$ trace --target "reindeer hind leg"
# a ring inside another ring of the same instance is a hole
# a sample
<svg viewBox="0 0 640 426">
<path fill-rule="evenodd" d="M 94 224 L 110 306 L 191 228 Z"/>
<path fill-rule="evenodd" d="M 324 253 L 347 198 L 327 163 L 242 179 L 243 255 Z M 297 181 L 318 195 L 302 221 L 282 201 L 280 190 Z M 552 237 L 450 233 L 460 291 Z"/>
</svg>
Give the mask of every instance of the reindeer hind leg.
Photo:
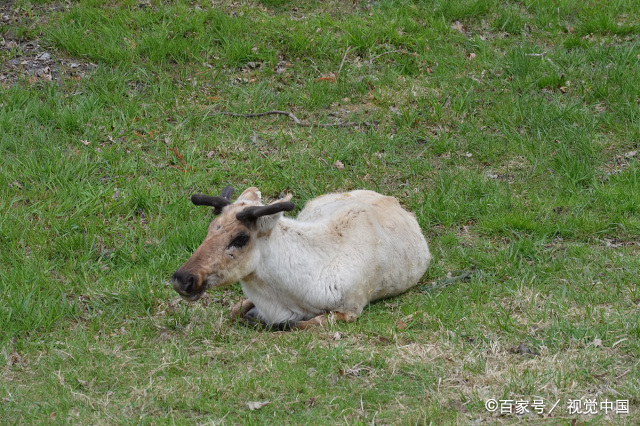
<svg viewBox="0 0 640 426">
<path fill-rule="evenodd" d="M 332 324 L 337 321 L 350 322 L 354 322 L 358 315 L 353 314 L 333 311 L 331 312 L 322 314 L 310 319 L 310 320 L 294 322 L 290 322 L 290 328 L 293 329 L 305 330 L 306 329 L 316 327 L 320 327 L 324 328 L 328 322 L 329 323 Z"/>
</svg>

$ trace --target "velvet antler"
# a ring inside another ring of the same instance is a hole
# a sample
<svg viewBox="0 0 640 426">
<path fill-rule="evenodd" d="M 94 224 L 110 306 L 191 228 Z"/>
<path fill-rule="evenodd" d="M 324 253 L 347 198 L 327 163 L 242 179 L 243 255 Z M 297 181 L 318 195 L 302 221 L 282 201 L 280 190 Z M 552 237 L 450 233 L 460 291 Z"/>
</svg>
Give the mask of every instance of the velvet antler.
<svg viewBox="0 0 640 426">
<path fill-rule="evenodd" d="M 255 206 L 249 207 L 245 209 L 241 212 L 236 215 L 236 217 L 239 221 L 248 222 L 257 220 L 260 217 L 277 213 L 285 211 L 291 211 L 295 208 L 295 204 L 291 202 L 277 202 L 272 204 L 264 206 Z"/>
<path fill-rule="evenodd" d="M 210 206 L 214 207 L 214 214 L 220 214 L 223 208 L 230 204 L 231 204 L 231 197 L 235 190 L 232 186 L 226 186 L 222 191 L 220 196 L 212 196 L 200 194 L 194 194 L 191 198 L 192 203 L 195 205 L 201 205 Z"/>
</svg>

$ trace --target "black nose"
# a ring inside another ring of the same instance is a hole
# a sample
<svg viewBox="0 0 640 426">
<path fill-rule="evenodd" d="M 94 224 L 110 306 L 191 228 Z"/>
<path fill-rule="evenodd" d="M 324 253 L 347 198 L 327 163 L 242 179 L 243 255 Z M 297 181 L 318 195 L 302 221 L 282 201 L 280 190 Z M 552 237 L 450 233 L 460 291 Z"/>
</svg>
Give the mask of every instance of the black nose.
<svg viewBox="0 0 640 426">
<path fill-rule="evenodd" d="M 199 280 L 197 276 L 188 272 L 178 270 L 174 273 L 172 277 L 172 281 L 174 289 L 180 293 L 192 294 L 196 292 L 199 286 Z"/>
</svg>

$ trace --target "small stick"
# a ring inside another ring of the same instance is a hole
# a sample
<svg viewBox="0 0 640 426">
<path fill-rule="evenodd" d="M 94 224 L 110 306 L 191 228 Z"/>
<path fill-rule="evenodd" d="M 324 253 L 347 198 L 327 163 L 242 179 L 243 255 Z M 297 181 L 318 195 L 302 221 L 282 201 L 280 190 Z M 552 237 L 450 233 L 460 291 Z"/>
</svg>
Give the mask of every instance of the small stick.
<svg viewBox="0 0 640 426">
<path fill-rule="evenodd" d="M 310 58 L 304 58 L 306 59 L 312 63 L 315 69 L 318 73 L 321 73 L 318 67 L 317 68 L 317 64 Z"/>
<path fill-rule="evenodd" d="M 473 271 L 461 271 L 460 275 L 453 277 L 447 277 L 442 279 L 438 282 L 431 285 L 424 285 L 420 287 L 424 292 L 442 289 L 456 283 L 460 281 L 468 281 L 473 273 Z"/>
<path fill-rule="evenodd" d="M 286 115 L 296 123 L 296 125 L 304 125 L 295 115 L 289 112 L 285 111 L 271 110 L 273 111 L 269 111 L 260 113 L 254 113 L 244 114 L 226 111 L 219 112 L 212 115 L 227 115 L 239 117 L 257 117 L 269 115 Z"/>
<path fill-rule="evenodd" d="M 347 55 L 351 48 L 352 47 L 348 46 L 347 47 L 343 56 L 339 69 L 337 73 L 336 80 L 339 78 L 340 74 L 342 69 Z"/>
<path fill-rule="evenodd" d="M 399 50 L 394 50 L 383 53 L 370 58 L 370 65 L 372 64 L 373 60 L 385 55 L 395 53 L 401 52 L 406 53 L 401 49 L 397 49 Z"/>
<path fill-rule="evenodd" d="M 274 110 L 258 113 L 254 113 L 244 114 L 227 111 L 224 111 L 211 114 L 208 113 L 204 116 L 227 115 L 238 117 L 243 117 L 247 118 L 254 117 L 259 117 L 269 115 L 284 115 L 290 118 L 297 126 L 304 127 L 347 127 L 370 126 L 374 126 L 377 122 L 364 122 L 358 123 L 354 122 L 334 123 L 324 123 L 318 124 L 301 122 L 292 112 Z"/>
</svg>

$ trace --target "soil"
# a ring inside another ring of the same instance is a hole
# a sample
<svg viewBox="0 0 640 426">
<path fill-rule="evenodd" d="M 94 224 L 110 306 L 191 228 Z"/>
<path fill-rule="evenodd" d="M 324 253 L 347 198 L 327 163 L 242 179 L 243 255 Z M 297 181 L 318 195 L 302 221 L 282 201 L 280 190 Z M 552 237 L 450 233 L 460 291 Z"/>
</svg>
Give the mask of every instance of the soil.
<svg viewBox="0 0 640 426">
<path fill-rule="evenodd" d="M 85 60 L 69 57 L 44 39 L 16 35 L 16 28 L 26 33 L 37 34 L 36 28 L 46 22 L 52 13 L 63 11 L 69 6 L 60 3 L 37 6 L 37 9 L 24 9 L 16 6 L 14 1 L 1 0 L 0 5 L 0 28 L 4 28 L 0 34 L 0 87 L 6 87 L 14 85 L 19 82 L 25 82 L 31 85 L 41 82 L 61 82 L 67 79 L 73 79 L 78 80 L 97 68 L 97 65 Z"/>
</svg>

